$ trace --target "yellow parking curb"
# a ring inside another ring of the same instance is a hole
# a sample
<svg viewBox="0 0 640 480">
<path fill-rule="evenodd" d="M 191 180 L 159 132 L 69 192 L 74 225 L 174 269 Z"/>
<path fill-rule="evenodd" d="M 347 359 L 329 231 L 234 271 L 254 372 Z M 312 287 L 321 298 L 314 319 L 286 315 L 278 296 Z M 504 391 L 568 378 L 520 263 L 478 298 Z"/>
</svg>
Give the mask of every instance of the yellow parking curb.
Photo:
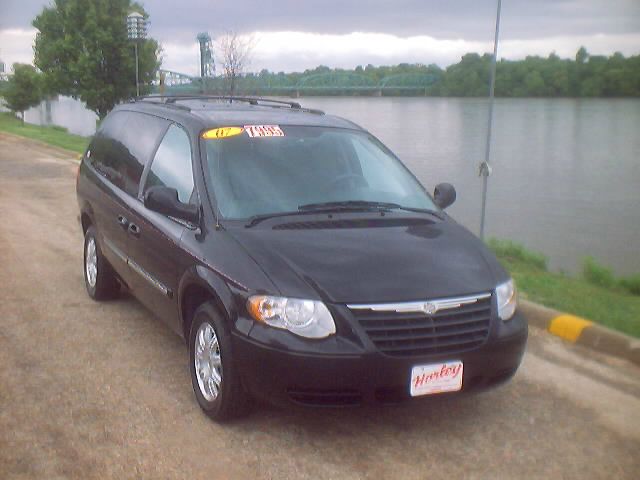
<svg viewBox="0 0 640 480">
<path fill-rule="evenodd" d="M 546 330 L 550 333 L 572 343 L 578 344 L 606 354 L 629 360 L 640 367 L 640 339 L 637 339 L 577 316 L 568 314 L 524 300 L 520 302 L 521 311 L 526 317 L 530 326 L 534 326 Z"/>
<path fill-rule="evenodd" d="M 564 339 L 575 343 L 578 339 L 585 328 L 590 326 L 594 323 L 579 317 L 567 314 L 563 314 L 553 318 L 548 327 L 549 332 Z"/>
</svg>

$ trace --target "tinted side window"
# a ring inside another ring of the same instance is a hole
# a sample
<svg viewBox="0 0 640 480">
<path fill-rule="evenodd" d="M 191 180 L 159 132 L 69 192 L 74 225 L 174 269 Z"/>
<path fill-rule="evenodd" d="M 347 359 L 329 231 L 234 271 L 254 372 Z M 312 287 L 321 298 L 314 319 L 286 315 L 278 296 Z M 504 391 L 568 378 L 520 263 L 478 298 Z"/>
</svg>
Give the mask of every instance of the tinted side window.
<svg viewBox="0 0 640 480">
<path fill-rule="evenodd" d="M 96 134 L 92 142 L 90 150 L 90 162 L 96 170 L 116 185 L 122 187 L 123 182 L 117 165 L 114 161 L 116 157 L 112 153 L 114 141 L 120 136 L 120 132 L 124 128 L 125 115 L 120 112 L 116 112 L 109 115 L 103 122 Z"/>
<path fill-rule="evenodd" d="M 131 112 L 115 112 L 109 115 L 95 136 L 91 149 L 91 158 L 93 166 L 116 186 L 133 196 L 137 196 L 140 180 L 145 164 L 149 159 L 167 125 L 167 121 L 148 115 Z"/>
<path fill-rule="evenodd" d="M 146 182 L 145 191 L 151 186 L 166 186 L 177 190 L 179 200 L 184 203 L 189 203 L 193 193 L 194 187 L 191 158 L 191 148 L 189 138 L 183 129 L 173 123 L 169 128 L 160 145 L 152 162 Z"/>
<path fill-rule="evenodd" d="M 132 112 L 127 112 L 124 127 L 121 133 L 121 144 L 124 148 L 119 153 L 121 161 L 120 170 L 123 177 L 123 189 L 132 196 L 137 197 L 140 179 L 145 165 L 151 158 L 162 135 L 166 130 L 168 122 L 155 116 Z"/>
</svg>

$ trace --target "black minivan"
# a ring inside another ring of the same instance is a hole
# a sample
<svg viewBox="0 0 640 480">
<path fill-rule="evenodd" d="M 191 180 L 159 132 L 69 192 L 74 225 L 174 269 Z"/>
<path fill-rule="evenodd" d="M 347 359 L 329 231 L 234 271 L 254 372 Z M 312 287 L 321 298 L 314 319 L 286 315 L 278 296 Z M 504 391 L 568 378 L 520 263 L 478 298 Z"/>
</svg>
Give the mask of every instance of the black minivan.
<svg viewBox="0 0 640 480">
<path fill-rule="evenodd" d="M 432 197 L 391 151 L 367 131 L 349 121 L 289 102 L 253 98 L 148 96 L 117 106 L 103 121 L 82 160 L 76 185 L 84 237 L 84 275 L 88 293 L 95 301 L 112 298 L 124 286 L 187 342 L 192 383 L 198 403 L 209 416 L 220 421 L 245 412 L 250 398 L 259 397 L 281 405 L 350 406 L 368 403 L 394 403 L 418 397 L 466 392 L 493 386 L 512 377 L 521 362 L 527 339 L 527 322 L 516 308 L 516 291 L 513 281 L 481 241 L 443 212 L 457 197 L 451 184 L 438 184 Z"/>
</svg>

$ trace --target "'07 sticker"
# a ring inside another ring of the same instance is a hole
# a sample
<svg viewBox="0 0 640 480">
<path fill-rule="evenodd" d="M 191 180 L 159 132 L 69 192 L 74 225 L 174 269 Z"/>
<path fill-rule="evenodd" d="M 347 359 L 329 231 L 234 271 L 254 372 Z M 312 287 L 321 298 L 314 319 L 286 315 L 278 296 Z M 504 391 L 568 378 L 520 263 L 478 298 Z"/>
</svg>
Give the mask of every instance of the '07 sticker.
<svg viewBox="0 0 640 480">
<path fill-rule="evenodd" d="M 247 133 L 249 137 L 253 138 L 258 137 L 284 137 L 285 134 L 279 125 L 247 125 L 243 127 Z"/>
<path fill-rule="evenodd" d="M 243 128 L 239 127 L 221 127 L 213 129 L 207 131 L 202 134 L 202 138 L 207 139 L 218 139 L 230 137 L 238 135 L 243 132 Z"/>
</svg>

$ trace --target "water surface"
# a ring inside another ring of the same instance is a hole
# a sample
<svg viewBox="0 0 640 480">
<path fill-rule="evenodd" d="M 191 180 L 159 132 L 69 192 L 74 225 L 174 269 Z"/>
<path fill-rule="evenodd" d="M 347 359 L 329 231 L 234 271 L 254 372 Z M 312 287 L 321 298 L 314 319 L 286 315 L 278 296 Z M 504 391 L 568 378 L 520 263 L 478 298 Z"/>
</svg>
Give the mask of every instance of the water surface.
<svg viewBox="0 0 640 480">
<path fill-rule="evenodd" d="M 494 131 L 492 149 L 493 174 L 489 179 L 486 226 L 486 235 L 515 240 L 548 256 L 551 268 L 574 272 L 579 270 L 583 257 L 590 255 L 620 274 L 640 273 L 640 100 L 568 99 L 498 99 L 495 106 Z M 350 118 L 376 135 L 395 152 L 431 191 L 438 182 L 447 181 L 456 185 L 458 200 L 449 210 L 452 216 L 475 233 L 479 233 L 482 183 L 478 175 L 478 165 L 484 158 L 487 122 L 487 101 L 482 99 L 426 98 L 315 98 L 301 98 L 303 104 Z"/>
<path fill-rule="evenodd" d="M 579 270 L 582 259 L 589 255 L 623 275 L 640 272 L 640 100 L 570 99 L 498 99 L 496 103 L 492 156 L 493 175 L 489 179 L 486 232 L 488 236 L 515 240 L 548 256 L 551 268 L 575 272 Z M 396 152 L 430 191 L 438 182 L 447 181 L 456 185 L 458 199 L 448 212 L 477 235 L 479 229 L 482 181 L 477 174 L 479 164 L 484 158 L 487 118 L 487 102 L 483 99 L 372 97 L 307 97 L 299 100 L 304 105 L 349 118 L 370 131 Z M 53 122 L 67 127 L 74 133 L 89 135 L 94 131 L 96 117 L 77 102 L 64 98 L 52 105 L 50 116 Z M 42 107 L 27 112 L 27 120 L 34 123 L 46 122 L 47 113 Z"/>
</svg>

